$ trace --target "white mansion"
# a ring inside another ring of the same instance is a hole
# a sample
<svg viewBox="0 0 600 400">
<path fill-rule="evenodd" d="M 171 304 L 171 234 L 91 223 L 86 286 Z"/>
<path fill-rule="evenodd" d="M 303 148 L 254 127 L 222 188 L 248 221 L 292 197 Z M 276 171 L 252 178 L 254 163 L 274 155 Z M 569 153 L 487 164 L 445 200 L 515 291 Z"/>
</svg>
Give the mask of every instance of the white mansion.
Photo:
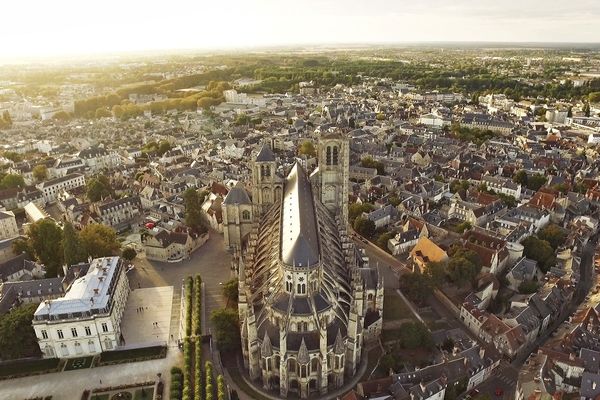
<svg viewBox="0 0 600 400">
<path fill-rule="evenodd" d="M 319 167 L 309 177 L 302 166 L 296 162 L 285 179 L 275 176 L 277 170 L 276 157 L 268 147 L 263 147 L 253 165 L 253 196 L 254 214 L 252 228 L 245 238 L 230 238 L 231 243 L 242 243 L 241 251 L 237 251 L 234 260 L 239 271 L 239 312 L 244 363 L 252 380 L 284 397 L 292 393 L 302 398 L 326 393 L 342 386 L 347 379 L 355 374 L 361 362 L 364 342 L 378 337 L 381 331 L 383 304 L 383 282 L 376 269 L 369 267 L 367 258 L 355 246 L 347 234 L 348 175 L 349 153 L 348 141 L 342 134 L 335 132 L 321 135 L 318 148 Z M 227 219 L 243 224 L 247 219 L 227 214 Z M 230 229 L 231 237 L 241 231 Z M 247 198 L 235 194 L 245 202 Z"/>
<path fill-rule="evenodd" d="M 58 357 L 63 358 L 88 356 L 115 349 L 119 345 L 121 336 L 120 326 L 125 306 L 130 290 L 124 262 L 118 257 L 97 258 L 92 261 L 86 274 L 76 279 L 71 285 L 63 297 L 41 302 L 34 315 L 33 325 L 43 357 L 48 358 Z"/>
</svg>

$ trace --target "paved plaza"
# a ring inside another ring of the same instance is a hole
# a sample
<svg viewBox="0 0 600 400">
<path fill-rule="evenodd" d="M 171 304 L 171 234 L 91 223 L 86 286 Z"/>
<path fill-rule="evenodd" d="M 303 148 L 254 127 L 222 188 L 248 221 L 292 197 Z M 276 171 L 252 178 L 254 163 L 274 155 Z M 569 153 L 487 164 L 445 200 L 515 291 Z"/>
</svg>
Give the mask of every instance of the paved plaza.
<svg viewBox="0 0 600 400">
<path fill-rule="evenodd" d="M 129 296 L 122 321 L 122 334 L 125 341 L 124 347 L 128 348 L 137 347 L 144 347 L 154 345 L 164 345 L 169 343 L 170 337 L 170 329 L 173 294 L 173 286 L 162 286 L 164 287 L 140 288 L 132 290 Z"/>
</svg>

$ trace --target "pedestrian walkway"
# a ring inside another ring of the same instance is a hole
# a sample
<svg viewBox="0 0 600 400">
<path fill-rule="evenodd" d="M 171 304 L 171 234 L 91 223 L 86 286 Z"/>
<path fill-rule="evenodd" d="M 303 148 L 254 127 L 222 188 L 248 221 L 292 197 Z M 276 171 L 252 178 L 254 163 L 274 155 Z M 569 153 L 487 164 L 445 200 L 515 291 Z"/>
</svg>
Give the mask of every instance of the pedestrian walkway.
<svg viewBox="0 0 600 400">
<path fill-rule="evenodd" d="M 50 396 L 57 400 L 80 400 L 84 390 L 100 387 L 114 386 L 155 380 L 157 373 L 162 373 L 166 389 L 170 385 L 170 368 L 174 365 L 182 363 L 182 356 L 180 351 L 176 349 L 169 349 L 166 358 L 139 362 L 98 367 L 91 369 L 83 369 L 0 381 L 0 400 L 21 400 L 31 398 Z"/>
</svg>

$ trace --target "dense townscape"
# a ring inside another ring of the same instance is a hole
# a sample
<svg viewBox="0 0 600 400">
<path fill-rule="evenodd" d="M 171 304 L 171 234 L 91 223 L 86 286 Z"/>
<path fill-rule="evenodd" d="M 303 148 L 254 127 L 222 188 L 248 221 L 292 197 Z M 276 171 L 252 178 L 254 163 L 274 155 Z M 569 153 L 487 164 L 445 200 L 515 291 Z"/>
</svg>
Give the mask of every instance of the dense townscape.
<svg viewBox="0 0 600 400">
<path fill-rule="evenodd" d="M 535 48 L 402 48 L 291 51 L 210 56 L 185 54 L 51 65 L 7 65 L 0 67 L 0 392 L 2 399 L 257 399 L 294 398 L 430 400 L 447 399 L 596 399 L 600 394 L 600 213 L 600 52 L 591 49 Z"/>
</svg>

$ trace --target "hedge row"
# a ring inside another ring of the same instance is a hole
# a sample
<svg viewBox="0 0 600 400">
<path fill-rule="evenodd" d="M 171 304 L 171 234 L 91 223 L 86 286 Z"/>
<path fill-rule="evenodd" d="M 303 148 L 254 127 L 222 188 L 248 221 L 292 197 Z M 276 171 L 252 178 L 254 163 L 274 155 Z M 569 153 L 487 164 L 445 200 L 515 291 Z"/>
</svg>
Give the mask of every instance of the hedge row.
<svg viewBox="0 0 600 400">
<path fill-rule="evenodd" d="M 213 391 L 214 393 L 213 384 L 213 367 L 211 362 L 207 361 L 205 365 L 205 377 L 206 387 L 205 385 L 206 393 L 205 400 L 213 400 Z"/>
<path fill-rule="evenodd" d="M 217 400 L 227 400 L 227 396 L 226 391 L 224 379 L 222 375 L 218 375 L 217 380 Z"/>
<path fill-rule="evenodd" d="M 185 336 L 187 337 L 191 336 L 192 332 L 192 315 L 193 311 L 192 306 L 192 302 L 193 280 L 191 276 L 186 278 L 185 287 L 185 309 L 186 313 L 185 315 L 186 319 L 185 328 Z"/>
<path fill-rule="evenodd" d="M 180 400 L 182 395 L 182 386 L 183 374 L 181 369 L 177 367 L 173 367 L 171 370 L 171 378 L 170 395 L 170 399 L 175 400 Z"/>
<path fill-rule="evenodd" d="M 183 349 L 184 362 L 183 365 L 183 381 L 182 400 L 192 400 L 192 389 L 190 380 L 192 361 L 193 342 L 191 338 L 186 337 L 184 342 Z"/>
<path fill-rule="evenodd" d="M 198 337 L 196 337 L 195 346 L 195 360 L 194 383 L 194 389 L 195 387 L 194 396 L 194 400 L 204 400 L 203 394 L 202 375 L 202 348 L 201 339 Z"/>
<path fill-rule="evenodd" d="M 201 335 L 202 313 L 202 280 L 200 275 L 196 275 L 193 282 L 194 290 L 194 302 L 193 307 L 194 313 L 192 323 L 193 321 L 193 331 L 195 335 Z"/>
</svg>

